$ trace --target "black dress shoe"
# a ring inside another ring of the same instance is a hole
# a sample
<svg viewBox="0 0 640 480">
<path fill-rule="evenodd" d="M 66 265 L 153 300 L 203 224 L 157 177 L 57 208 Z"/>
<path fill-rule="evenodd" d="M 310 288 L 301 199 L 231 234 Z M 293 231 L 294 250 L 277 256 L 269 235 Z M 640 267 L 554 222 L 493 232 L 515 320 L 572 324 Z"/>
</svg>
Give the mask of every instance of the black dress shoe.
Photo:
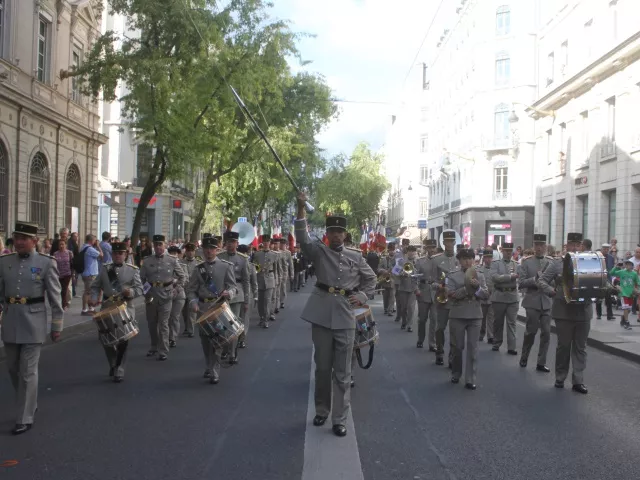
<svg viewBox="0 0 640 480">
<path fill-rule="evenodd" d="M 168 357 L 167 356 L 166 354 L 160 354 L 157 359 L 159 361 L 166 361 Z"/>
<path fill-rule="evenodd" d="M 171 348 L 175 348 L 177 345 L 175 340 L 170 340 L 169 343 L 169 347 Z"/>
<path fill-rule="evenodd" d="M 431 346 L 430 346 L 428 350 L 430 351 L 428 352 L 436 352 L 436 348 Z"/>
<path fill-rule="evenodd" d="M 111 367 L 109 371 L 109 376 L 112 377 L 114 376 L 115 372 L 115 368 L 113 367 Z"/>
<path fill-rule="evenodd" d="M 324 425 L 327 419 L 327 417 L 319 415 L 316 415 L 313 420 L 313 425 L 316 426 L 320 426 Z"/>
<path fill-rule="evenodd" d="M 494 345 L 492 348 L 492 351 L 496 351 L 495 352 L 499 351 L 499 347 L 500 348 L 498 345 Z"/>
<path fill-rule="evenodd" d="M 521 359 L 519 363 L 520 367 L 524 368 L 527 367 L 527 360 L 523 359 Z"/>
<path fill-rule="evenodd" d="M 12 429 L 11 433 L 14 435 L 19 435 L 25 433 L 31 429 L 32 428 L 32 424 L 16 424 L 14 428 Z"/>
<path fill-rule="evenodd" d="M 246 348 L 246 342 L 242 341 L 240 341 L 238 345 L 238 348 Z"/>
<path fill-rule="evenodd" d="M 194 337 L 194 333 L 188 333 L 188 338 L 192 338 Z"/>
<path fill-rule="evenodd" d="M 211 378 L 212 375 L 210 370 L 208 369 L 206 369 L 203 374 L 203 378 Z"/>
<path fill-rule="evenodd" d="M 237 356 L 233 356 L 229 358 L 229 364 L 236 365 L 234 364 L 238 364 L 238 360 Z"/>
<path fill-rule="evenodd" d="M 493 338 L 489 338 L 488 336 L 487 341 L 488 344 L 493 344 Z"/>
<path fill-rule="evenodd" d="M 407 325 L 401 325 L 401 329 L 404 330 L 405 330 L 406 326 Z"/>
<path fill-rule="evenodd" d="M 407 330 L 407 332 L 411 333 L 413 331 L 412 328 L 413 327 L 408 327 Z"/>
<path fill-rule="evenodd" d="M 337 436 L 342 437 L 346 436 L 347 432 L 346 426 L 337 424 L 339 425 L 333 425 L 332 429 L 333 433 Z"/>
<path fill-rule="evenodd" d="M 225 360 L 229 357 L 229 353 L 228 352 L 224 352 L 222 353 L 220 358 L 223 360 Z"/>
<path fill-rule="evenodd" d="M 436 357 L 436 359 L 435 364 L 438 365 L 444 365 L 444 361 L 442 357 Z"/>
<path fill-rule="evenodd" d="M 555 388 L 564 388 L 564 382 L 556 380 L 554 384 Z"/>
<path fill-rule="evenodd" d="M 460 383 L 459 382 L 459 378 L 451 377 L 451 383 L 456 384 Z"/>
<path fill-rule="evenodd" d="M 146 355 L 147 357 L 151 357 L 156 355 L 157 354 L 157 350 L 149 350 Z"/>
<path fill-rule="evenodd" d="M 572 388 L 573 391 L 583 394 L 587 394 L 588 393 L 588 389 L 587 388 L 584 384 L 574 384 Z"/>
<path fill-rule="evenodd" d="M 417 348 L 423 348 L 423 342 L 417 342 Z"/>
<path fill-rule="evenodd" d="M 210 379 L 210 383 L 216 385 L 214 384 L 218 384 L 220 380 L 218 376 L 211 375 L 213 376 Z"/>
<path fill-rule="evenodd" d="M 123 377 L 121 376 L 114 376 L 113 379 L 114 383 L 119 383 L 123 382 Z"/>
<path fill-rule="evenodd" d="M 355 381 L 353 377 L 352 375 L 350 383 L 350 387 L 353 388 L 355 387 Z"/>
<path fill-rule="evenodd" d="M 279 313 L 279 309 L 277 307 L 274 311 L 276 314 Z"/>
<path fill-rule="evenodd" d="M 476 385 L 471 383 L 466 383 L 465 386 L 466 389 L 472 390 L 476 390 Z"/>
<path fill-rule="evenodd" d="M 271 315 L 269 318 L 269 321 L 275 321 L 276 319 L 275 315 Z"/>
<path fill-rule="evenodd" d="M 283 302 L 280 306 L 280 309 L 284 309 L 285 307 L 284 303 Z"/>
<path fill-rule="evenodd" d="M 517 356 L 518 354 L 517 350 L 509 350 L 506 352 L 510 355 Z"/>
<path fill-rule="evenodd" d="M 550 370 L 546 365 L 542 365 L 538 364 L 537 366 L 536 364 L 536 370 L 540 372 L 549 373 L 550 371 Z"/>
</svg>

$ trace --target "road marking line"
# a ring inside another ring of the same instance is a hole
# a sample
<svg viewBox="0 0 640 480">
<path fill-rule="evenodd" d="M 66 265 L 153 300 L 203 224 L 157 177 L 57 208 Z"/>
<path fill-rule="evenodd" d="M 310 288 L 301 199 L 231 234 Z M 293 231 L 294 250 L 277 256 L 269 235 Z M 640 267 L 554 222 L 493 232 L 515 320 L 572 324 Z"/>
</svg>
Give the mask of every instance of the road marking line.
<svg viewBox="0 0 640 480">
<path fill-rule="evenodd" d="M 315 413 L 314 391 L 315 387 L 315 371 L 312 351 L 308 402 L 307 423 L 305 435 L 304 458 L 302 480 L 364 480 L 360 459 L 355 429 L 352 414 L 350 408 L 347 419 L 347 436 L 342 438 L 336 437 L 331 430 L 331 417 L 323 427 L 316 427 L 312 424 Z"/>
</svg>

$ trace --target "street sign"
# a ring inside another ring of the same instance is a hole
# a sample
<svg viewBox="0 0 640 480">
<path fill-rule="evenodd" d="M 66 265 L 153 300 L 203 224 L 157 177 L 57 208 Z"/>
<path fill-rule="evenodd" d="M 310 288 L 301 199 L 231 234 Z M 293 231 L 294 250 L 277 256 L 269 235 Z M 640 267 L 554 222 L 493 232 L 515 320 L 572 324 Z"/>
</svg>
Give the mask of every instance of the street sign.
<svg viewBox="0 0 640 480">
<path fill-rule="evenodd" d="M 238 217 L 238 223 L 247 222 L 247 217 Z"/>
<path fill-rule="evenodd" d="M 427 227 L 427 221 L 426 219 L 424 220 L 418 220 L 418 228 L 421 229 L 426 229 Z"/>
</svg>

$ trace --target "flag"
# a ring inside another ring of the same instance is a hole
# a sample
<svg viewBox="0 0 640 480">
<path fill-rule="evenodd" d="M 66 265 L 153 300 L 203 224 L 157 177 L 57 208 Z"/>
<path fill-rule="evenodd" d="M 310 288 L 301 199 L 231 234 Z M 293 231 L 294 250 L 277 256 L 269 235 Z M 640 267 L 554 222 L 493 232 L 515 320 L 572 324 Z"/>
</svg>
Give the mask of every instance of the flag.
<svg viewBox="0 0 640 480">
<path fill-rule="evenodd" d="M 322 243 L 323 243 L 327 246 L 329 246 L 329 241 L 327 236 L 326 233 L 323 233 Z"/>
<path fill-rule="evenodd" d="M 359 244 L 360 249 L 364 252 L 366 252 L 367 248 L 368 241 L 367 228 L 366 224 L 361 225 L 361 236 Z"/>
<path fill-rule="evenodd" d="M 386 246 L 385 227 L 381 224 L 379 224 L 377 228 L 375 241 L 377 249 L 381 252 L 385 250 Z"/>
<path fill-rule="evenodd" d="M 251 244 L 255 249 L 259 249 L 260 240 L 261 230 L 260 226 L 258 222 L 258 216 L 256 216 L 253 221 L 254 231 L 255 238 Z"/>
<path fill-rule="evenodd" d="M 374 250 L 375 248 L 375 232 L 373 227 L 370 223 L 367 230 L 368 244 L 367 246 L 369 250 Z"/>
</svg>

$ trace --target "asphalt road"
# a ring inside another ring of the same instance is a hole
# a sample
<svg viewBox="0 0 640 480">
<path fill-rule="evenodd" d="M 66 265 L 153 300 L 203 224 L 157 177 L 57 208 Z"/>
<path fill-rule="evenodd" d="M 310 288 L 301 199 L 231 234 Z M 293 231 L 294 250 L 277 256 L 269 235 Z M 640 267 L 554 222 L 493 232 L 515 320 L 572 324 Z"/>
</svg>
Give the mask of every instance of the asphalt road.
<svg viewBox="0 0 640 480">
<path fill-rule="evenodd" d="M 304 293 L 290 294 L 288 305 L 270 330 L 251 329 L 248 349 L 241 351 L 240 364 L 222 372 L 220 385 L 210 385 L 202 378 L 203 360 L 198 338 L 181 339 L 166 363 L 144 357 L 149 344 L 144 317 L 142 333 L 131 342 L 127 375 L 123 384 L 114 384 L 108 380 L 106 360 L 93 330 L 43 350 L 40 366 L 40 396 L 35 428 L 19 438 L 8 435 L 13 423 L 13 396 L 7 373 L 0 376 L 0 466 L 2 479 L 137 479 L 339 479 L 611 479 L 620 480 L 640 478 L 640 464 L 635 457 L 640 438 L 640 365 L 590 349 L 586 380 L 591 392 L 585 396 L 553 388 L 553 375 L 518 368 L 516 357 L 490 351 L 488 344 L 480 345 L 477 391 L 450 384 L 448 368 L 435 366 L 433 354 L 415 348 L 415 335 L 401 330 L 396 322 L 382 315 L 378 296 L 373 304 L 381 335 L 372 370 L 357 370 L 352 399 L 354 426 L 344 440 L 332 436 L 329 424 L 319 429 L 308 424 L 312 350 L 309 325 L 297 318 L 309 291 L 309 285 Z M 549 360 L 553 365 L 555 337 Z"/>
</svg>

